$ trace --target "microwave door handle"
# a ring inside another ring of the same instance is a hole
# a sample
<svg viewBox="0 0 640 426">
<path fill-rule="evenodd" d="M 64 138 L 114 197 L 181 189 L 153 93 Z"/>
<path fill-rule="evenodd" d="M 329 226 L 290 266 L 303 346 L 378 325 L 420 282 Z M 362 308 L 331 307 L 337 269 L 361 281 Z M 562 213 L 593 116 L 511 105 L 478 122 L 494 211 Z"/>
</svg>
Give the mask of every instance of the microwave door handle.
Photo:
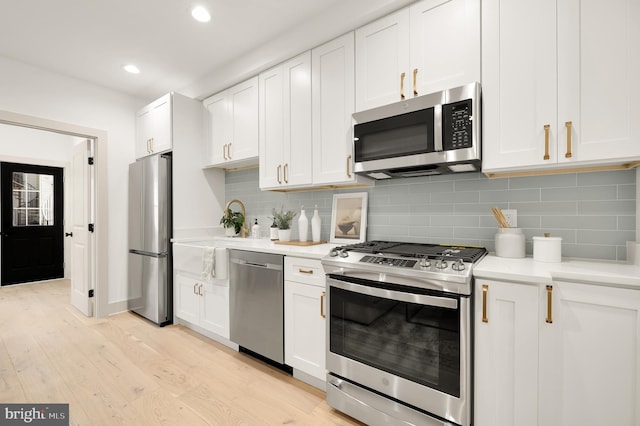
<svg viewBox="0 0 640 426">
<path fill-rule="evenodd" d="M 443 152 L 442 127 L 442 106 L 443 105 L 439 104 L 434 106 L 434 146 L 435 152 Z"/>
<path fill-rule="evenodd" d="M 349 291 L 382 298 L 430 306 L 435 306 L 454 310 L 458 308 L 458 302 L 456 299 L 419 294 L 409 293 L 393 290 L 382 289 L 374 287 L 364 286 L 358 284 L 350 283 L 333 279 L 328 279 L 332 286 L 338 287 Z"/>
</svg>

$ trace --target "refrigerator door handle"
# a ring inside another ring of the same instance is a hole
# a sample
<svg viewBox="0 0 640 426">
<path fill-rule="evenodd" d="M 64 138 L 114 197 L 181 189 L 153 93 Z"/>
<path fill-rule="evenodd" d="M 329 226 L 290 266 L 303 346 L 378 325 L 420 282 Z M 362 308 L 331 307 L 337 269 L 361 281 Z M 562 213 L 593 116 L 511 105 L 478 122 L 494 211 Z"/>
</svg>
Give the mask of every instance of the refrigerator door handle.
<svg viewBox="0 0 640 426">
<path fill-rule="evenodd" d="M 168 253 L 167 252 L 155 253 L 138 250 L 133 249 L 129 249 L 129 253 L 134 254 L 158 258 L 167 257 Z"/>
</svg>

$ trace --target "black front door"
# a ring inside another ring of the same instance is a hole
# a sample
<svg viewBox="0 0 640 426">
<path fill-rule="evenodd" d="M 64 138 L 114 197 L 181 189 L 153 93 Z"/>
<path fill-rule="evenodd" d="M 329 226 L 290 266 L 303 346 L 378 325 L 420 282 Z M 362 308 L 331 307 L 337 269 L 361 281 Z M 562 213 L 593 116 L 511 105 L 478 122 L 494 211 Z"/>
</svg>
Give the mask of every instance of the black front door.
<svg viewBox="0 0 640 426">
<path fill-rule="evenodd" d="M 1 284 L 5 285 L 64 277 L 63 194 L 63 168 L 2 162 L 0 166 L 0 190 L 1 237 Z"/>
</svg>

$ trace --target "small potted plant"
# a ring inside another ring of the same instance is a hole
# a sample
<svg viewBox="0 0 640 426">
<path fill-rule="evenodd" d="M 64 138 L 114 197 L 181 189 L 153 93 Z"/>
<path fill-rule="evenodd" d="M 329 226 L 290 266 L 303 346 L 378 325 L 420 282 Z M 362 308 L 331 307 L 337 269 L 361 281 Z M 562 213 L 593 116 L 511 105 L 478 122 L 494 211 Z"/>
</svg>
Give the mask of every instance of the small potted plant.
<svg viewBox="0 0 640 426">
<path fill-rule="evenodd" d="M 220 220 L 220 224 L 225 228 L 225 234 L 228 236 L 234 236 L 238 234 L 241 230 L 244 224 L 245 219 L 243 213 L 239 212 L 232 211 L 231 209 L 227 209 L 225 213 Z"/>
<path fill-rule="evenodd" d="M 296 213 L 290 210 L 284 211 L 283 208 L 278 213 L 274 208 L 272 211 L 273 218 L 278 228 L 278 237 L 280 241 L 290 241 L 291 233 L 291 223 L 296 214 Z"/>
</svg>

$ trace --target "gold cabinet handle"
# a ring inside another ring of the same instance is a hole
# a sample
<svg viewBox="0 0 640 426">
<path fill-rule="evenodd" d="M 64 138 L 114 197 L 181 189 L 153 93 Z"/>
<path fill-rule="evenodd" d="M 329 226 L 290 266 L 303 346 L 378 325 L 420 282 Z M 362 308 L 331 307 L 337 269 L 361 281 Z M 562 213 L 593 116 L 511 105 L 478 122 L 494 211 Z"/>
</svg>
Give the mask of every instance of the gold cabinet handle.
<svg viewBox="0 0 640 426">
<path fill-rule="evenodd" d="M 564 123 L 566 128 L 567 134 L 567 150 L 565 154 L 565 158 L 571 158 L 572 156 L 572 121 L 568 121 Z"/>
<path fill-rule="evenodd" d="M 482 285 L 482 322 L 487 323 L 488 323 L 487 310 L 487 303 L 488 285 L 484 284 L 486 285 Z"/>
<path fill-rule="evenodd" d="M 193 293 L 197 295 L 198 294 L 196 290 L 196 289 L 198 285 L 198 283 L 195 283 L 193 287 Z"/>
<path fill-rule="evenodd" d="M 284 168 L 283 176 L 285 184 L 288 183 L 288 163 L 285 163 Z"/>
<path fill-rule="evenodd" d="M 417 76 L 418 70 L 416 67 L 413 71 L 413 93 L 414 97 L 418 95 L 417 88 Z"/>
<path fill-rule="evenodd" d="M 545 149 L 544 160 L 548 160 L 550 159 L 549 150 L 550 127 L 550 125 L 546 124 L 545 126 L 544 124 L 545 138 Z"/>
<path fill-rule="evenodd" d="M 231 160 L 232 159 L 231 150 L 232 143 L 228 143 L 230 144 L 227 144 L 227 155 L 229 160 Z"/>
<path fill-rule="evenodd" d="M 349 178 L 353 177 L 351 176 L 350 167 L 352 155 L 348 155 L 346 159 L 346 173 L 348 178 Z"/>
<path fill-rule="evenodd" d="M 277 180 L 280 185 L 282 182 L 280 176 L 282 166 L 280 165 L 278 165 L 277 168 Z"/>
<path fill-rule="evenodd" d="M 405 74 L 403 71 L 400 76 L 400 97 L 403 101 L 405 99 L 404 90 L 404 84 Z"/>
<path fill-rule="evenodd" d="M 552 298 L 553 286 L 549 285 L 546 286 L 547 296 L 547 312 L 546 323 L 553 323 L 552 316 Z"/>
<path fill-rule="evenodd" d="M 313 270 L 300 269 L 299 267 L 299 273 L 310 275 L 312 275 L 314 273 Z"/>
<path fill-rule="evenodd" d="M 326 293 L 327 292 L 323 291 L 320 298 L 320 315 L 322 318 L 326 318 L 326 316 L 324 310 L 324 299 L 326 295 Z"/>
</svg>

